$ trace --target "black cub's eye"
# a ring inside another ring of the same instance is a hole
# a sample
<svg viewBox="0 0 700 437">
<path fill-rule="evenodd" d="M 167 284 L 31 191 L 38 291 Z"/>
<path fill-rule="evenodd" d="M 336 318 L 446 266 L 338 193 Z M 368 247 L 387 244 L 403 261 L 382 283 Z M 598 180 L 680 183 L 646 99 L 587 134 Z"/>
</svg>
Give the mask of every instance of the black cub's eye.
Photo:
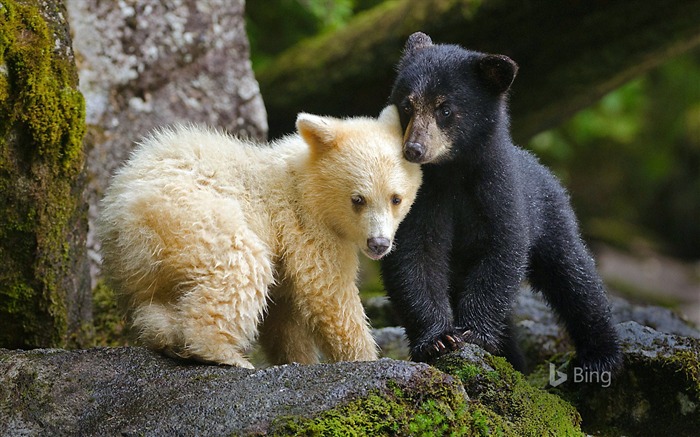
<svg viewBox="0 0 700 437">
<path fill-rule="evenodd" d="M 447 118 L 451 116 L 452 115 L 452 111 L 450 107 L 448 105 L 444 104 L 439 107 L 438 110 L 439 115 L 443 118 Z"/>
<path fill-rule="evenodd" d="M 366 201 L 364 197 L 360 195 L 353 195 L 351 198 L 352 204 L 355 206 L 362 206 L 366 204 Z"/>
<path fill-rule="evenodd" d="M 401 106 L 401 110 L 406 114 L 411 114 L 413 110 L 411 103 L 409 101 L 405 101 Z"/>
<path fill-rule="evenodd" d="M 398 205 L 401 204 L 402 200 L 402 198 L 398 195 L 393 195 L 391 199 L 391 203 L 394 205 Z"/>
</svg>

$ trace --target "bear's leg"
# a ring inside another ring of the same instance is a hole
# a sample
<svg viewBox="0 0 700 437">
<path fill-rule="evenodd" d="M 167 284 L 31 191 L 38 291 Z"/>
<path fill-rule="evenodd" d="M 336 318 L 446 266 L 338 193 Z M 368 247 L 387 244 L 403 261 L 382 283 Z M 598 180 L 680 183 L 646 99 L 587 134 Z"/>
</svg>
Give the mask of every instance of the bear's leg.
<svg viewBox="0 0 700 437">
<path fill-rule="evenodd" d="M 182 333 L 185 354 L 200 360 L 252 368 L 244 354 L 256 337 L 259 323 L 263 316 L 267 299 L 267 288 L 273 282 L 272 266 L 265 246 L 248 228 L 241 228 L 231 237 L 217 236 L 226 249 L 210 244 L 208 253 L 200 253 L 199 262 L 187 275 L 193 283 L 177 302 L 178 315 Z"/>
<path fill-rule="evenodd" d="M 194 355 L 185 348 L 186 341 L 183 335 L 182 323 L 180 323 L 182 317 L 172 305 L 168 304 L 151 303 L 142 305 L 133 312 L 131 317 L 133 329 L 137 330 L 138 339 L 143 344 L 152 349 L 157 350 L 172 358 L 194 359 L 201 362 L 217 364 L 222 361 L 209 360 L 198 355 Z M 226 363 L 243 367 L 250 367 L 250 363 L 240 359 L 237 363 Z"/>
<path fill-rule="evenodd" d="M 268 303 L 267 313 L 260 328 L 260 342 L 270 364 L 277 365 L 295 362 L 303 364 L 318 363 L 318 355 L 312 335 L 308 328 L 303 324 L 301 316 L 288 297 L 283 295 L 278 287 L 272 294 L 272 300 Z"/>
<path fill-rule="evenodd" d="M 177 312 L 171 304 L 150 303 L 143 303 L 130 313 L 129 317 L 131 324 L 131 328 L 135 331 L 140 342 L 150 348 L 168 353 L 177 355 L 173 350 L 178 345 L 182 344 L 181 330 L 177 322 L 178 319 Z"/>
<path fill-rule="evenodd" d="M 159 251 L 161 271 L 172 272 L 174 280 L 168 301 L 176 313 L 174 322 L 178 329 L 178 343 L 171 348 L 178 355 L 203 361 L 247 367 L 253 367 L 243 354 L 257 336 L 257 326 L 261 319 L 266 305 L 268 287 L 273 281 L 272 264 L 267 246 L 248 226 L 237 201 L 206 190 L 200 190 L 193 194 L 175 198 L 176 204 L 151 208 L 152 220 L 163 243 L 163 249 Z"/>
<path fill-rule="evenodd" d="M 368 321 L 359 297 L 359 292 L 353 283 L 344 287 L 338 287 L 343 291 L 334 296 L 326 296 L 323 303 L 316 303 L 309 305 L 310 301 L 305 299 L 301 302 L 301 312 L 305 313 L 309 324 L 314 327 L 315 341 L 327 359 L 333 362 L 342 361 L 370 361 L 378 359 L 378 349 L 369 327 Z"/>
<path fill-rule="evenodd" d="M 521 349 L 518 343 L 518 339 L 512 317 L 509 317 L 502 335 L 501 343 L 502 345 L 501 350 L 503 355 L 513 367 L 516 371 L 525 372 L 525 359 Z"/>
<path fill-rule="evenodd" d="M 317 234 L 294 232 L 283 232 L 281 244 L 286 249 L 280 270 L 288 288 L 284 293 L 294 310 L 300 315 L 303 326 L 307 326 L 314 338 L 314 343 L 329 361 L 368 361 L 377 359 L 378 351 L 355 284 L 359 263 L 356 246 L 342 239 L 334 240 L 324 232 Z"/>
<path fill-rule="evenodd" d="M 532 256 L 529 278 L 533 288 L 541 291 L 549 304 L 564 323 L 577 351 L 577 365 L 593 371 L 617 371 L 622 363 L 621 353 L 616 332 L 611 322 L 610 308 L 607 300 L 602 281 L 596 271 L 594 260 L 583 243 L 575 230 L 569 230 L 567 238 L 561 238 L 557 241 L 549 241 L 536 247 Z M 558 235 L 563 235 L 560 229 Z"/>
<path fill-rule="evenodd" d="M 326 358 L 331 362 L 346 361 L 371 361 L 378 359 L 378 349 L 370 330 L 367 317 L 359 297 L 359 292 L 352 279 L 348 283 L 334 282 L 338 277 L 326 273 L 331 270 L 317 267 L 318 275 L 302 278 L 295 284 L 293 298 L 295 307 L 312 333 L 314 342 Z"/>
<path fill-rule="evenodd" d="M 450 252 L 452 245 L 452 212 L 448 207 L 441 211 L 433 206 L 433 195 L 420 192 L 411 212 L 397 229 L 395 249 L 381 260 L 381 276 L 388 295 L 400 317 L 410 343 L 411 357 L 414 361 L 429 361 L 439 356 L 459 348 L 463 343 L 453 323 L 453 315 L 449 295 Z"/>
<path fill-rule="evenodd" d="M 256 336 L 256 327 L 263 305 L 251 293 L 245 292 L 249 302 L 239 298 L 240 289 L 233 293 L 228 293 L 223 289 L 213 290 L 210 284 L 194 288 L 179 304 L 179 322 L 182 329 L 182 343 L 181 350 L 175 350 L 176 354 L 185 358 L 189 358 L 204 362 L 210 362 L 250 368 L 254 367 L 245 357 L 245 352 Z"/>
<path fill-rule="evenodd" d="M 490 241 L 485 256 L 474 258 L 470 262 L 454 263 L 452 272 L 451 289 L 454 304 L 455 324 L 463 333 L 462 338 L 467 342 L 479 345 L 492 354 L 503 356 L 515 360 L 510 363 L 522 370 L 522 360 L 518 350 L 510 316 L 514 299 L 526 272 L 526 244 L 522 238 L 516 238 L 513 232 L 512 236 Z M 453 251 L 453 258 L 459 260 L 470 260 L 469 247 Z M 505 232 L 495 232 L 494 235 L 509 235 Z"/>
</svg>

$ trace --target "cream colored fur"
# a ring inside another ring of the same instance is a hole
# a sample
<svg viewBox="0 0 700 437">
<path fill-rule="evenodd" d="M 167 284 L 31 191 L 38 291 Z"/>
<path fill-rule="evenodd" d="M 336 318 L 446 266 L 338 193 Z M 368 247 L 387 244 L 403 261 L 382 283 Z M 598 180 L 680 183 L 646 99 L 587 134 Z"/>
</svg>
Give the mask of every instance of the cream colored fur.
<svg viewBox="0 0 700 437">
<path fill-rule="evenodd" d="M 140 342 L 151 348 L 182 357 L 252 368 L 244 353 L 260 332 L 262 345 L 272 363 L 317 362 L 319 350 L 331 361 L 376 359 L 377 353 L 355 284 L 358 267 L 358 248 L 376 259 L 378 255 L 367 248 L 369 237 L 391 238 L 413 201 L 421 179 L 419 165 L 406 162 L 401 156 L 402 134 L 395 106 L 386 108 L 378 119 L 365 118 L 339 119 L 300 114 L 296 123 L 299 133 L 268 145 L 249 143 L 209 130 L 181 126 L 158 131 L 141 142 L 126 165 L 116 174 L 104 198 L 97 232 L 102 242 L 103 268 L 121 297 L 122 304 Z M 365 205 L 352 204 L 361 195 Z M 398 196 L 403 200 L 396 206 L 392 200 Z"/>
</svg>

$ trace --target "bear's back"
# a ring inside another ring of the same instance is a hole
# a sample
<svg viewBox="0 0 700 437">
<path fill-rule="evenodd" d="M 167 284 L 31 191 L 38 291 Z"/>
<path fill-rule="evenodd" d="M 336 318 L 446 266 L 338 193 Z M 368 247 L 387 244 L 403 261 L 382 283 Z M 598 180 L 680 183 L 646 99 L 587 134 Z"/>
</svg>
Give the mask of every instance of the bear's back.
<svg viewBox="0 0 700 437">
<path fill-rule="evenodd" d="M 288 207 L 291 187 L 289 175 L 290 163 L 305 157 L 305 143 L 291 139 L 268 145 L 244 140 L 207 128 L 177 125 L 155 131 L 140 142 L 128 161 L 115 175 L 106 197 L 104 216 L 109 220 L 127 220 L 126 216 L 138 214 L 144 204 L 178 204 L 193 199 L 210 199 L 214 203 L 230 209 L 233 201 L 244 218 L 245 223 L 267 243 L 272 247 L 276 246 L 276 231 L 271 219 Z"/>
</svg>

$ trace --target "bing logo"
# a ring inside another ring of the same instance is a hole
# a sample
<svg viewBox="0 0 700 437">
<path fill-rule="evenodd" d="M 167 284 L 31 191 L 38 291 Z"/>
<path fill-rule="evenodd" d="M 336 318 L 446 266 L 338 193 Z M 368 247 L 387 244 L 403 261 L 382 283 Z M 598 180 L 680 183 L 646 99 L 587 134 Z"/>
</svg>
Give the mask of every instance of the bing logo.
<svg viewBox="0 0 700 437">
<path fill-rule="evenodd" d="M 579 367 L 573 367 L 573 383 L 597 383 L 606 388 L 610 386 L 612 377 L 611 372 L 607 371 L 594 371 Z M 569 378 L 567 374 L 558 370 L 554 363 L 549 363 L 549 386 L 556 387 L 566 382 Z"/>
</svg>

